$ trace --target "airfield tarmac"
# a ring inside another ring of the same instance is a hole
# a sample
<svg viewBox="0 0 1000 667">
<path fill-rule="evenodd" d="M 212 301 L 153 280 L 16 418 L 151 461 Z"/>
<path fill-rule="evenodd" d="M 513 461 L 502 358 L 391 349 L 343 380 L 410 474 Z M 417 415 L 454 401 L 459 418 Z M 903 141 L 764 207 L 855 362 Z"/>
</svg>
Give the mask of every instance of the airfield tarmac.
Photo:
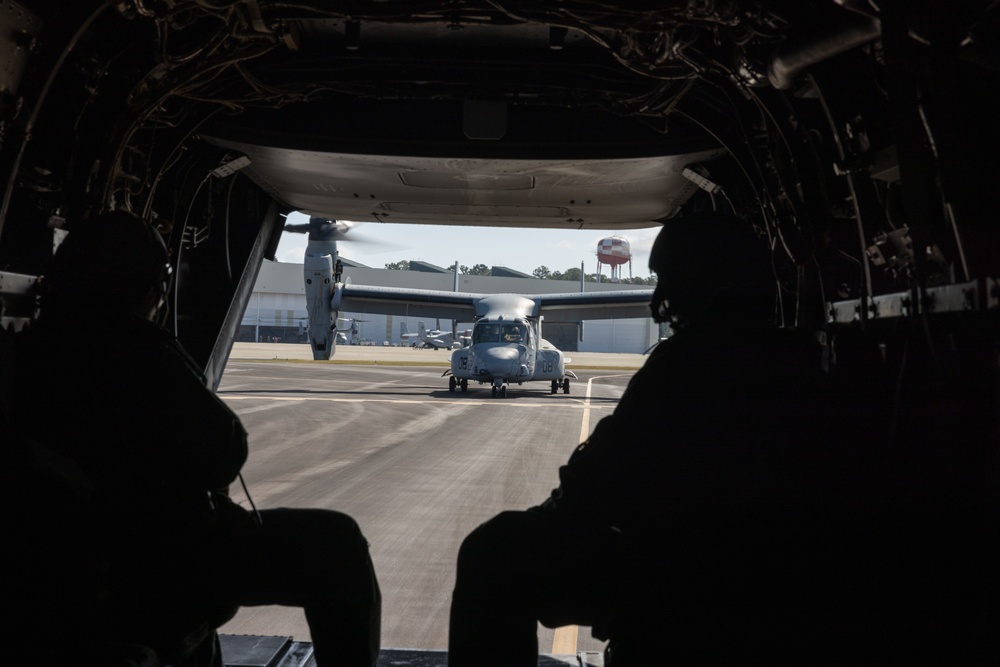
<svg viewBox="0 0 1000 667">
<path fill-rule="evenodd" d="M 547 381 L 511 386 L 507 399 L 491 399 L 488 385 L 471 384 L 468 393 L 449 392 L 441 374 L 448 366 L 448 352 L 423 349 L 337 346 L 336 363 L 311 361 L 308 345 L 236 343 L 219 389 L 219 396 L 239 414 L 250 435 L 250 457 L 242 472 L 257 508 L 306 507 L 337 509 L 355 517 L 368 539 L 383 594 L 383 647 L 443 650 L 447 644 L 448 615 L 457 552 L 462 539 L 480 523 L 506 509 L 523 509 L 541 502 L 558 482 L 557 470 L 600 419 L 613 411 L 629 379 L 645 358 L 641 355 L 571 355 L 579 379 L 571 384 L 571 393 L 551 395 Z M 281 607 L 244 608 L 219 632 L 238 635 L 280 635 L 308 641 L 308 628 L 301 610 Z M 540 652 L 561 655 L 601 651 L 604 644 L 591 638 L 587 628 L 540 629 Z M 309 550 L 309 535 L 288 548 Z M 248 506 L 244 493 L 234 484 L 233 498 Z M 579 544 L 566 544 L 567 550 L 587 547 Z"/>
<path fill-rule="evenodd" d="M 450 350 L 390 346 L 362 346 L 338 345 L 330 361 L 321 363 L 359 363 L 381 365 L 441 365 L 443 369 L 449 368 Z M 256 343 L 236 342 L 230 355 L 230 359 L 280 360 L 312 360 L 311 347 L 306 344 L 276 343 Z M 565 352 L 565 356 L 571 360 L 566 366 L 571 370 L 582 368 L 589 369 L 639 369 L 648 356 L 642 354 L 618 353 Z M 536 383 L 539 387 L 545 383 Z"/>
</svg>

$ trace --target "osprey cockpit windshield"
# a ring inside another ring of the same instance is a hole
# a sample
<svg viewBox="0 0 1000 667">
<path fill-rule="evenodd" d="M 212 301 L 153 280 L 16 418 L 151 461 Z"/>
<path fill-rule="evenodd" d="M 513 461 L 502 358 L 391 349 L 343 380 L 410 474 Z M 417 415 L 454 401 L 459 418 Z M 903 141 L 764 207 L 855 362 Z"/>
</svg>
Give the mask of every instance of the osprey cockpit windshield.
<svg viewBox="0 0 1000 667">
<path fill-rule="evenodd" d="M 504 323 L 494 322 L 481 322 L 476 324 L 473 333 L 473 344 L 486 343 L 529 343 L 530 328 L 527 324 L 519 322 Z"/>
</svg>

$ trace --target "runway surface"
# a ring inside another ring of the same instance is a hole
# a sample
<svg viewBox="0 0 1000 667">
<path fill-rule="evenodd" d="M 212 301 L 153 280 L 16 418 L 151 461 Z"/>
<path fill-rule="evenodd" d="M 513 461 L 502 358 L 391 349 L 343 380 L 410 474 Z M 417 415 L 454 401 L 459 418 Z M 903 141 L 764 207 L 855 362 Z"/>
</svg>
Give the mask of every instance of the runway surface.
<svg viewBox="0 0 1000 667">
<path fill-rule="evenodd" d="M 325 364 L 418 365 L 439 366 L 442 370 L 449 368 L 450 350 L 391 346 L 359 346 L 337 345 L 330 360 L 317 362 Z M 235 342 L 229 359 L 238 360 L 254 359 L 283 361 L 312 361 L 312 353 L 309 344 L 275 343 L 257 343 Z M 642 354 L 621 353 L 568 352 L 564 355 L 569 360 L 566 365 L 570 369 L 638 369 L 645 362 L 646 356 Z"/>
<path fill-rule="evenodd" d="M 600 419 L 614 408 L 635 368 L 580 370 L 569 395 L 549 393 L 549 383 L 513 384 L 506 399 L 491 399 L 489 387 L 472 384 L 468 393 L 449 393 L 442 367 L 332 364 L 320 362 L 240 360 L 241 350 L 235 348 L 218 393 L 239 414 L 250 434 L 250 457 L 243 474 L 257 508 L 304 507 L 337 509 L 355 517 L 368 539 L 384 596 L 382 646 L 389 648 L 445 649 L 456 554 L 461 541 L 476 525 L 505 509 L 523 509 L 542 501 L 557 483 L 557 469 Z M 308 629 L 301 610 L 277 607 L 245 608 L 219 632 L 230 634 L 285 635 L 308 641 Z M 574 647 L 574 628 L 554 631 L 539 627 L 540 651 L 559 654 L 602 650 L 583 628 Z M 309 549 L 309 535 L 289 549 Z M 244 492 L 234 487 L 233 498 L 246 504 Z M 445 355 L 444 351 L 418 350 L 417 355 Z"/>
</svg>

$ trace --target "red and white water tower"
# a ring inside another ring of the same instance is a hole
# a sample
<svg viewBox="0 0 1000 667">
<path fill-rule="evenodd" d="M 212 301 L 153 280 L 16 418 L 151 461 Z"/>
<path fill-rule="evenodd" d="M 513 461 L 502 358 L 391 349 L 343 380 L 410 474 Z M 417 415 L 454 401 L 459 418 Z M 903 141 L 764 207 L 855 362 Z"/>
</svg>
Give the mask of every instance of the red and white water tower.
<svg viewBox="0 0 1000 667">
<path fill-rule="evenodd" d="M 626 262 L 629 266 L 630 278 L 632 277 L 631 255 L 629 242 L 625 238 L 617 236 L 610 236 L 599 241 L 597 250 L 598 266 L 597 275 L 601 275 L 601 264 L 607 264 L 611 270 L 611 282 L 619 282 L 621 278 L 621 268 Z"/>
</svg>

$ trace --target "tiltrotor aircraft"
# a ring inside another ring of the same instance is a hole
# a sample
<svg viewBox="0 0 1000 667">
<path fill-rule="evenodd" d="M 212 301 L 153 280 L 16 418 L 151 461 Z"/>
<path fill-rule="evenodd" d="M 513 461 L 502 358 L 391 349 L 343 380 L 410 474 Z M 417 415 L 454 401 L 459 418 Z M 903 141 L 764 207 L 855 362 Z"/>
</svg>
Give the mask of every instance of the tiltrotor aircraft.
<svg viewBox="0 0 1000 667">
<path fill-rule="evenodd" d="M 427 330 L 423 322 L 418 322 L 418 332 L 407 332 L 405 320 L 401 325 L 400 340 L 404 343 L 408 342 L 414 346 L 420 345 L 426 348 L 437 349 L 457 349 L 467 345 L 471 336 L 471 330 L 467 330 L 461 333 L 445 331 L 440 329 L 440 323 L 433 329 Z"/>
<path fill-rule="evenodd" d="M 589 319 L 616 319 L 642 317 L 648 313 L 651 290 L 627 290 L 611 292 L 547 294 L 543 295 L 481 294 L 337 284 L 329 302 L 330 313 L 342 310 L 392 315 L 415 315 L 414 311 L 435 312 L 458 321 L 474 321 L 471 346 L 452 351 L 450 369 L 443 374 L 449 377 L 449 391 L 467 391 L 470 381 L 491 385 L 493 397 L 506 397 L 508 384 L 535 381 L 549 381 L 552 393 L 561 388 L 565 394 L 570 392 L 570 378 L 577 377 L 564 366 L 570 359 L 542 337 L 542 321 L 546 316 L 555 322 L 578 322 Z M 311 321 L 317 316 L 310 312 Z"/>
<path fill-rule="evenodd" d="M 569 394 L 572 372 L 565 369 L 567 360 L 562 352 L 542 338 L 542 320 L 547 313 L 551 321 L 576 323 L 588 319 L 622 319 L 648 316 L 652 290 L 646 289 L 591 293 L 581 292 L 527 296 L 508 294 L 489 295 L 448 291 L 363 286 L 336 282 L 337 240 L 345 238 L 347 224 L 313 216 L 307 225 L 285 227 L 290 231 L 307 231 L 309 235 L 304 262 L 304 276 L 309 322 L 308 332 L 314 360 L 330 359 L 337 343 L 331 326 L 341 311 L 404 316 L 423 316 L 475 322 L 471 346 L 452 352 L 448 389 L 467 391 L 469 382 L 490 383 L 493 397 L 505 397 L 509 383 L 523 384 L 528 381 L 548 381 L 554 394 L 560 389 Z"/>
</svg>

